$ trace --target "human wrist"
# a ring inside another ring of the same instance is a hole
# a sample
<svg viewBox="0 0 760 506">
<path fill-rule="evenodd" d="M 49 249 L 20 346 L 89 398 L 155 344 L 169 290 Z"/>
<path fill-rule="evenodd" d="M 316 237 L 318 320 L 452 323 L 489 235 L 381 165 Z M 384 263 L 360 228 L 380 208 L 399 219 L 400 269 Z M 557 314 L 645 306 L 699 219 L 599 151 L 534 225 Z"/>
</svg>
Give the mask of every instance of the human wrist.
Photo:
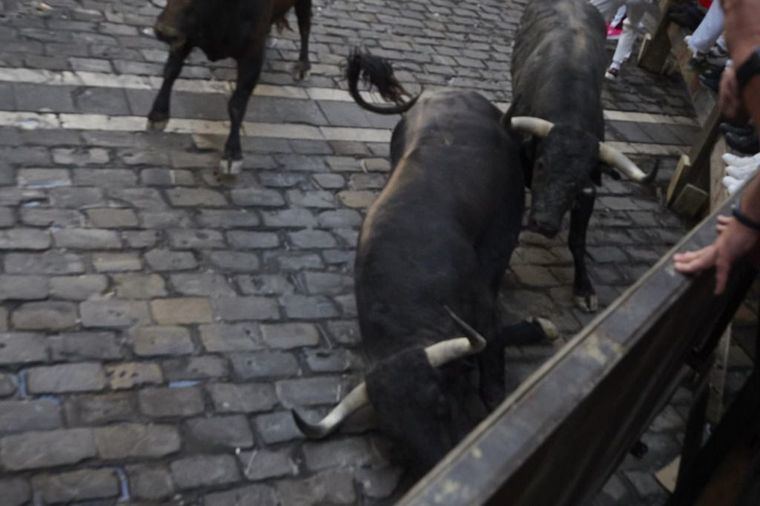
<svg viewBox="0 0 760 506">
<path fill-rule="evenodd" d="M 732 208 L 732 215 L 736 220 L 739 223 L 746 228 L 747 228 L 760 235 L 760 220 L 757 220 L 750 216 L 745 213 L 741 208 L 741 201 Z"/>
</svg>

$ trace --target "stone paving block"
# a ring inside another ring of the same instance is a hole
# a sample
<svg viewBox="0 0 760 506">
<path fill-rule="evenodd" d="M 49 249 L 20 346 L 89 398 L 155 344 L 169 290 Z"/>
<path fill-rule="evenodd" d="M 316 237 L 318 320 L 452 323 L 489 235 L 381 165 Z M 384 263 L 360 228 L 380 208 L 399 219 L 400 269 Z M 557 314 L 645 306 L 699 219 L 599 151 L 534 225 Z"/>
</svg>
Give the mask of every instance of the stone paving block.
<svg viewBox="0 0 760 506">
<path fill-rule="evenodd" d="M 34 302 L 26 303 L 20 306 L 12 313 L 11 318 L 12 325 L 17 329 L 22 330 L 60 330 L 69 328 L 74 326 L 78 323 L 76 305 L 68 302 Z"/>
<path fill-rule="evenodd" d="M 261 436 L 265 443 L 272 444 L 298 439 L 303 439 L 304 437 L 293 421 L 292 415 L 290 411 L 278 411 L 272 413 L 256 416 L 253 421 L 257 434 Z"/>
<path fill-rule="evenodd" d="M 258 384 L 254 383 L 239 384 L 227 383 L 215 383 L 207 386 L 207 390 L 211 398 L 216 412 L 221 413 L 249 413 L 267 411 L 273 408 L 277 403 L 276 395 L 272 386 L 267 383 L 262 383 Z"/>
<path fill-rule="evenodd" d="M 192 387 L 184 388 L 151 388 L 140 390 L 138 394 L 138 400 L 141 412 L 146 415 L 152 418 L 179 417 L 186 417 L 202 413 L 204 408 L 204 404 L 201 392 L 198 388 Z"/>
<path fill-rule="evenodd" d="M 5 397 L 15 394 L 17 387 L 16 382 L 11 374 L 0 373 L 0 397 Z"/>
<path fill-rule="evenodd" d="M 257 449 L 239 454 L 239 460 L 246 478 L 251 481 L 259 481 L 271 478 L 278 478 L 288 476 L 294 476 L 298 474 L 298 466 L 291 456 L 291 449 L 286 448 L 279 450 L 271 451 L 269 450 Z"/>
<path fill-rule="evenodd" d="M 160 275 L 154 274 L 118 274 L 113 276 L 117 296 L 122 299 L 151 299 L 155 297 L 163 297 L 167 295 L 164 279 Z"/>
<path fill-rule="evenodd" d="M 338 402 L 341 396 L 347 394 L 348 390 L 343 390 L 343 381 L 340 377 L 334 376 L 319 376 L 314 377 L 285 380 L 281 380 L 276 383 L 276 389 L 278 397 L 283 405 L 287 407 L 294 407 L 307 406 L 321 404 L 334 404 Z"/>
<path fill-rule="evenodd" d="M 207 298 L 199 298 L 185 297 L 183 298 L 160 299 L 151 301 L 151 310 L 157 323 L 167 325 L 199 323 L 212 322 L 212 315 L 211 306 Z"/>
<path fill-rule="evenodd" d="M 280 207 L 285 205 L 285 200 L 279 191 L 262 188 L 252 188 L 235 188 L 230 193 L 232 201 L 235 205 L 242 206 L 269 207 Z"/>
<path fill-rule="evenodd" d="M 211 272 L 204 273 L 182 274 L 174 274 L 170 277 L 171 283 L 176 291 L 184 295 L 193 295 L 217 297 L 235 295 L 235 291 L 231 287 L 226 278 L 222 275 Z"/>
<path fill-rule="evenodd" d="M 166 191 L 169 201 L 173 206 L 182 207 L 225 207 L 227 203 L 223 195 L 215 191 L 207 189 L 185 188 L 173 188 Z"/>
<path fill-rule="evenodd" d="M 106 385 L 106 378 L 102 367 L 99 363 L 83 362 L 81 363 L 63 364 L 51 366 L 33 367 L 28 370 L 28 392 L 35 394 L 101 391 Z"/>
<path fill-rule="evenodd" d="M 164 271 L 187 270 L 197 267 L 197 262 L 192 252 L 173 251 L 158 249 L 154 249 L 145 254 L 145 258 L 151 268 L 157 271 Z"/>
<path fill-rule="evenodd" d="M 92 259 L 92 263 L 96 271 L 101 272 L 120 272 L 139 271 L 142 267 L 142 261 L 137 253 L 96 253 Z"/>
<path fill-rule="evenodd" d="M 5 300 L 35 300 L 44 299 L 48 296 L 49 286 L 48 278 L 41 276 L 26 276 L 0 275 L 0 299 Z"/>
<path fill-rule="evenodd" d="M 35 188 L 47 188 L 59 186 L 71 186 L 71 179 L 69 170 L 65 169 L 48 169 L 29 168 L 17 170 L 16 179 L 18 187 Z"/>
<path fill-rule="evenodd" d="M 66 415 L 66 419 L 70 425 L 74 426 L 85 425 L 83 426 L 100 425 L 116 422 L 122 422 L 133 421 L 139 416 L 135 394 L 131 392 L 119 392 L 106 394 L 92 395 L 70 396 L 65 401 L 64 408 Z"/>
<path fill-rule="evenodd" d="M 166 456 L 176 452 L 180 449 L 180 435 L 175 427 L 167 425 L 147 425 L 131 423 L 126 423 L 95 429 L 95 442 L 99 457 L 108 460 L 116 460 L 132 458 L 156 458 Z"/>
<path fill-rule="evenodd" d="M 0 365 L 17 365 L 26 363 L 41 362 L 47 361 L 48 357 L 47 344 L 43 336 L 31 333 L 8 333 L 4 332 L 0 334 Z"/>
<path fill-rule="evenodd" d="M 261 333 L 258 323 L 250 322 L 249 323 L 231 324 L 222 324 L 204 325 L 200 326 L 200 337 L 204 347 L 209 352 L 232 352 L 257 350 L 262 348 Z"/>
<path fill-rule="evenodd" d="M 42 111 L 47 110 L 59 113 L 75 112 L 76 109 L 71 97 L 72 87 L 58 87 L 52 88 L 41 85 L 24 83 L 26 84 L 14 84 L 14 95 L 16 100 L 16 104 L 19 110 L 30 111 Z"/>
<path fill-rule="evenodd" d="M 101 275 L 79 275 L 77 276 L 66 276 L 49 278 L 50 295 L 55 298 L 80 301 L 100 295 L 105 291 L 108 286 L 108 277 Z"/>
<path fill-rule="evenodd" d="M 323 350 L 317 349 L 304 350 L 308 367 L 312 372 L 341 372 L 363 368 L 363 362 L 359 356 L 348 350 L 342 349 Z"/>
<path fill-rule="evenodd" d="M 194 178 L 192 172 L 187 170 L 152 168 L 142 170 L 140 173 L 141 184 L 149 186 L 191 186 L 194 182 Z"/>
<path fill-rule="evenodd" d="M 314 506 L 322 504 L 355 504 L 357 499 L 352 472 L 346 470 L 328 470 L 305 479 L 291 480 L 282 480 L 276 482 L 277 489 L 284 504 L 297 504 L 305 506 Z"/>
<path fill-rule="evenodd" d="M 88 469 L 51 475 L 43 475 L 35 476 L 32 480 L 32 487 L 46 503 L 68 503 L 79 500 L 113 498 L 110 500 L 115 500 L 120 491 L 118 478 L 112 469 Z"/>
<path fill-rule="evenodd" d="M 320 227 L 331 228 L 350 228 L 360 226 L 362 221 L 361 215 L 355 210 L 351 209 L 339 209 L 337 210 L 320 212 L 318 219 Z"/>
<path fill-rule="evenodd" d="M 27 503 L 31 497 L 31 490 L 29 484 L 25 479 L 17 478 L 6 479 L 0 480 L 0 497 L 2 497 L 5 505 L 8 506 L 20 506 Z"/>
<path fill-rule="evenodd" d="M 228 376 L 228 366 L 226 360 L 222 357 L 211 355 L 205 355 L 196 357 L 185 357 L 162 361 L 162 367 L 166 380 L 170 382 L 195 382 L 210 379 L 216 379 Z"/>
<path fill-rule="evenodd" d="M 145 324 L 151 321 L 147 303 L 140 301 L 131 301 L 111 299 L 97 299 L 83 302 L 80 305 L 80 311 L 82 323 L 85 327 L 129 327 L 139 324 Z"/>
<path fill-rule="evenodd" d="M 155 466 L 136 465 L 127 467 L 127 474 L 129 481 L 131 494 L 138 499 L 150 501 L 158 501 L 168 499 L 174 492 L 174 487 L 172 479 L 168 469 L 164 466 Z"/>
<path fill-rule="evenodd" d="M 127 228 L 137 226 L 138 222 L 137 216 L 134 211 L 130 209 L 114 208 L 103 208 L 101 209 L 92 209 L 87 211 L 88 218 L 93 226 L 97 228 Z"/>
<path fill-rule="evenodd" d="M 276 233 L 266 232 L 230 231 L 229 231 L 226 235 L 230 246 L 237 249 L 265 249 L 278 247 L 281 243 Z"/>
<path fill-rule="evenodd" d="M 304 444 L 302 450 L 307 468 L 313 471 L 318 471 L 334 467 L 345 467 L 349 465 L 363 466 L 371 462 L 377 458 L 370 447 L 368 441 L 362 438 L 347 438 L 345 439 L 333 439 L 329 441 L 319 442 L 312 442 Z"/>
<path fill-rule="evenodd" d="M 313 227 L 317 225 L 317 220 L 312 212 L 306 209 L 300 208 L 292 208 L 281 211 L 263 212 L 263 219 L 265 226 L 273 228 L 292 228 Z"/>
<path fill-rule="evenodd" d="M 274 351 L 262 351 L 251 353 L 239 353 L 231 356 L 230 359 L 235 375 L 242 380 L 258 379 L 293 376 L 298 373 L 299 367 L 295 355 L 290 353 Z"/>
<path fill-rule="evenodd" d="M 40 400 L 0 401 L 0 434 L 4 434 L 40 430 L 47 430 L 61 428 L 62 424 L 61 409 L 59 403 L 50 399 L 38 399 Z"/>
<path fill-rule="evenodd" d="M 245 487 L 232 489 L 227 491 L 208 494 L 204 498 L 204 506 L 246 506 L 250 505 L 265 506 L 278 506 L 282 503 L 276 491 L 269 486 L 265 485 L 250 485 Z"/>
<path fill-rule="evenodd" d="M 135 354 L 142 357 L 163 356 L 174 356 L 192 354 L 195 348 L 189 332 L 186 328 L 175 326 L 149 326 L 145 327 L 141 327 L 135 330 L 133 340 L 133 349 Z"/>
<path fill-rule="evenodd" d="M 335 306 L 328 298 L 321 296 L 307 296 L 296 294 L 283 295 L 281 299 L 287 317 L 295 319 L 310 319 L 327 318 L 339 316 Z"/>
<path fill-rule="evenodd" d="M 51 244 L 51 239 L 49 233 L 45 231 L 33 229 L 27 229 L 15 228 L 17 229 L 0 230 L 0 250 L 46 250 Z"/>
<path fill-rule="evenodd" d="M 78 112 L 98 114 L 115 115 L 129 115 L 130 111 L 124 90 L 119 88 L 81 88 L 73 93 L 73 96 Z"/>
<path fill-rule="evenodd" d="M 106 365 L 105 368 L 111 390 L 115 390 L 130 389 L 137 386 L 141 386 L 151 384 L 161 384 L 163 381 L 163 376 L 160 368 L 157 364 L 149 363 L 129 362 L 131 363 L 111 364 Z"/>
<path fill-rule="evenodd" d="M 52 360 L 57 361 L 115 360 L 123 357 L 124 352 L 120 344 L 120 340 L 116 338 L 115 334 L 110 332 L 75 332 L 58 334 L 48 338 L 49 347 Z"/>
<path fill-rule="evenodd" d="M 288 235 L 290 243 L 299 248 L 307 249 L 324 248 L 331 248 L 336 246 L 337 242 L 331 234 L 325 231 L 319 230 L 311 230 L 308 229 L 290 233 Z"/>
<path fill-rule="evenodd" d="M 198 224 L 201 226 L 213 229 L 246 228 L 259 226 L 260 221 L 256 213 L 245 210 L 201 210 L 197 218 Z"/>
<path fill-rule="evenodd" d="M 209 229 L 203 229 L 201 230 L 173 230 L 169 231 L 169 235 L 171 244 L 174 248 L 185 249 L 204 249 L 221 248 L 225 247 L 224 238 L 221 232 Z"/>
<path fill-rule="evenodd" d="M 241 478 L 239 470 L 234 457 L 230 455 L 220 455 L 216 456 L 202 456 L 190 457 L 173 461 L 170 466 L 171 471 L 174 482 L 179 489 L 184 490 L 207 486 L 218 486 L 238 482 Z"/>
<path fill-rule="evenodd" d="M 73 464 L 96 455 L 96 449 L 92 429 L 68 429 L 66 430 L 40 431 L 32 431 L 21 434 L 3 437 L 0 441 L 0 461 L 5 469 L 13 471 L 51 467 L 67 464 Z"/>
<path fill-rule="evenodd" d="M 81 227 L 85 225 L 85 217 L 81 212 L 71 209 L 52 209 L 30 208 L 25 208 L 20 210 L 20 220 L 23 224 L 31 226 L 42 226 L 47 227 L 51 226 L 68 227 Z"/>
<path fill-rule="evenodd" d="M 266 274 L 260 275 L 241 275 L 234 277 L 239 288 L 244 294 L 263 295 L 267 295 L 293 293 L 295 289 L 292 283 L 282 275 Z"/>
<path fill-rule="evenodd" d="M 83 249 L 87 250 L 98 249 L 117 249 L 121 247 L 121 241 L 117 233 L 111 230 L 95 229 L 79 229 L 68 228 L 53 231 L 53 238 L 57 247 L 71 249 Z"/>
<path fill-rule="evenodd" d="M 315 346 L 319 344 L 320 335 L 318 329 L 315 325 L 307 323 L 286 323 L 282 324 L 266 324 L 261 326 L 261 332 L 265 343 L 272 348 L 288 349 L 306 346 Z"/>
<path fill-rule="evenodd" d="M 220 319 L 226 321 L 261 320 L 275 320 L 279 318 L 279 313 L 277 301 L 273 299 L 264 297 L 255 297 L 220 297 L 212 300 L 212 304 L 215 316 Z"/>
<path fill-rule="evenodd" d="M 247 417 L 241 415 L 187 419 L 183 424 L 184 441 L 186 446 L 197 452 L 201 451 L 206 452 L 214 451 L 235 450 L 243 448 L 250 448 L 255 443 Z"/>
</svg>

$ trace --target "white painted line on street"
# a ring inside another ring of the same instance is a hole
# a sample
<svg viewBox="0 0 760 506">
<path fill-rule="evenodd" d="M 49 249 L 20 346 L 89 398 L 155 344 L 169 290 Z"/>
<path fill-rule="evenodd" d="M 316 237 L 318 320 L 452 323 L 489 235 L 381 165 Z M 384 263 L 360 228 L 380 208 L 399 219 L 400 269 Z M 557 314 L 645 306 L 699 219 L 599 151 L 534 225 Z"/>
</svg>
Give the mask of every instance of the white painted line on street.
<svg viewBox="0 0 760 506">
<path fill-rule="evenodd" d="M 12 127 L 27 130 L 50 130 L 54 129 L 96 131 L 129 132 L 140 132 L 146 130 L 146 118 L 139 116 L 110 116 L 98 114 L 44 113 L 0 111 L 0 127 Z M 246 137 L 277 138 L 297 140 L 348 141 L 383 143 L 389 142 L 391 135 L 391 129 L 369 128 L 319 127 L 300 124 L 244 122 L 241 133 Z M 165 131 L 169 133 L 226 136 L 229 131 L 229 122 L 187 119 L 171 119 Z M 689 150 L 689 146 L 618 142 L 613 141 L 608 143 L 626 154 L 633 154 L 667 156 L 677 156 Z"/>
<path fill-rule="evenodd" d="M 157 76 L 121 75 L 80 71 L 74 72 L 0 67 L 0 82 L 40 84 L 52 86 L 79 86 L 149 90 L 157 91 L 161 86 L 162 78 Z M 353 101 L 348 91 L 328 88 L 259 84 L 254 91 L 254 96 L 261 96 L 307 100 L 349 102 Z M 641 123 L 697 126 L 696 121 L 690 117 L 611 110 L 604 110 L 605 119 L 611 120 Z M 192 79 L 176 79 L 174 90 L 196 93 L 231 94 L 235 83 L 228 81 Z M 379 103 L 382 101 L 376 94 L 364 94 L 369 102 Z M 509 107 L 508 103 L 500 102 L 496 104 L 503 112 Z"/>
</svg>

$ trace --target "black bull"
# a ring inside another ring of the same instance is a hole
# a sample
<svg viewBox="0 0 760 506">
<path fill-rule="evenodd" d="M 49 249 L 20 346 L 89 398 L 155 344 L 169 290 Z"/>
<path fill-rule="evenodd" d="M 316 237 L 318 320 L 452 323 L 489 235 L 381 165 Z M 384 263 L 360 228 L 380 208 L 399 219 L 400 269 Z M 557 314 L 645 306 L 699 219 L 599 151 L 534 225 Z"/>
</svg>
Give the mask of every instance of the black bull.
<svg viewBox="0 0 760 506">
<path fill-rule="evenodd" d="M 369 210 L 360 233 L 355 266 L 357 307 L 363 347 L 371 368 L 363 383 L 352 391 L 325 419 L 314 425 L 294 416 L 303 433 L 316 438 L 330 433 L 349 413 L 368 403 L 373 406 L 380 429 L 397 441 L 407 457 L 413 478 L 425 473 L 505 397 L 504 346 L 517 341 L 537 341 L 545 338 L 546 322 L 536 321 L 501 327 L 495 302 L 500 282 L 518 240 L 524 206 L 524 184 L 518 144 L 500 123 L 501 112 L 478 93 L 450 91 L 423 97 L 409 110 L 410 104 L 388 109 L 372 106 L 378 112 L 400 112 L 409 109 L 394 129 L 390 148 L 393 170 L 383 191 Z M 391 71 L 376 58 L 354 55 L 349 66 L 350 85 L 354 95 L 361 65 Z M 465 330 L 471 340 L 459 337 Z"/>
<path fill-rule="evenodd" d="M 586 235 L 595 200 L 596 186 L 601 184 L 601 162 L 606 162 L 632 179 L 641 182 L 650 182 L 656 172 L 646 175 L 620 153 L 601 143 L 604 139 L 604 122 L 601 96 L 604 71 L 607 58 L 605 50 L 605 25 L 600 13 L 586 0 L 533 0 L 527 4 L 515 40 L 511 67 L 513 94 L 512 106 L 505 117 L 515 128 L 533 135 L 526 145 L 527 164 L 533 169 L 528 181 L 532 195 L 529 228 L 550 237 L 558 233 L 564 215 L 570 210 L 569 247 L 573 256 L 575 270 L 574 293 L 578 306 L 587 311 L 597 310 L 597 299 L 585 266 Z"/>
<path fill-rule="evenodd" d="M 240 140 L 240 129 L 247 107 L 248 101 L 257 83 L 264 61 L 266 38 L 272 24 L 287 26 L 286 16 L 289 9 L 295 6 L 301 42 L 299 60 L 294 67 L 294 78 L 301 80 L 310 68 L 308 52 L 308 41 L 311 23 L 311 0 L 167 0 L 167 5 L 158 17 L 154 30 L 158 38 L 170 45 L 170 52 L 164 70 L 164 81 L 148 116 L 150 129 L 163 130 L 169 120 L 171 89 L 182 69 L 185 60 L 194 47 L 199 47 L 211 62 L 230 57 L 237 61 L 237 82 L 228 106 L 231 125 L 220 168 L 221 173 L 229 175 L 238 173 L 242 167 L 242 152 Z"/>
</svg>

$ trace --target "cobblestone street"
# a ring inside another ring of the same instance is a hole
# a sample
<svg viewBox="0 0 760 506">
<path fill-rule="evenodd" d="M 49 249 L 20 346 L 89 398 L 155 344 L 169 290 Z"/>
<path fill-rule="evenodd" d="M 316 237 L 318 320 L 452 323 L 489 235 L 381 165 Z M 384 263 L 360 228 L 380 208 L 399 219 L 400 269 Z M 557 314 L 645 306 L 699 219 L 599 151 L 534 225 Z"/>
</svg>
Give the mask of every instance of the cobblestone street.
<svg viewBox="0 0 760 506">
<path fill-rule="evenodd" d="M 166 133 L 145 132 L 145 118 L 159 87 L 166 50 L 150 29 L 160 8 L 147 0 L 0 0 L 0 395 L 0 505 L 55 504 L 299 505 L 380 504 L 398 498 L 401 470 L 392 464 L 393 447 L 358 416 L 337 434 L 317 443 L 303 440 L 288 412 L 296 405 L 317 416 L 342 398 L 363 374 L 352 282 L 353 251 L 364 211 L 386 182 L 390 133 L 398 118 L 365 113 L 348 97 L 341 66 L 351 46 L 360 44 L 393 61 L 398 75 L 411 90 L 453 87 L 476 89 L 504 107 L 511 97 L 509 77 L 510 43 L 525 1 L 467 0 L 315 0 L 311 45 L 312 75 L 296 84 L 288 71 L 297 58 L 297 32 L 272 33 L 264 71 L 244 124 L 245 169 L 234 183 L 219 183 L 213 175 L 228 130 L 227 103 L 235 73 L 231 59 L 213 65 L 194 52 L 174 90 L 171 119 Z M 589 265 L 602 307 L 610 303 L 679 240 L 688 227 L 660 204 L 678 156 L 698 134 L 690 106 L 678 79 L 650 75 L 629 64 L 620 82 L 605 86 L 608 139 L 648 171 L 659 158 L 662 167 L 655 189 L 606 178 L 589 228 Z M 555 241 L 525 232 L 504 280 L 501 301 L 509 317 L 543 316 L 554 320 L 566 341 L 593 317 L 573 308 L 572 263 L 565 230 Z M 641 461 L 629 456 L 597 500 L 598 505 L 660 505 L 665 495 L 652 474 L 676 455 L 689 399 L 686 390 L 658 417 L 644 440 L 651 452 Z M 547 345 L 508 350 L 508 370 L 523 379 L 555 351 Z M 735 365 L 748 360 L 739 347 L 733 349 Z"/>
</svg>

